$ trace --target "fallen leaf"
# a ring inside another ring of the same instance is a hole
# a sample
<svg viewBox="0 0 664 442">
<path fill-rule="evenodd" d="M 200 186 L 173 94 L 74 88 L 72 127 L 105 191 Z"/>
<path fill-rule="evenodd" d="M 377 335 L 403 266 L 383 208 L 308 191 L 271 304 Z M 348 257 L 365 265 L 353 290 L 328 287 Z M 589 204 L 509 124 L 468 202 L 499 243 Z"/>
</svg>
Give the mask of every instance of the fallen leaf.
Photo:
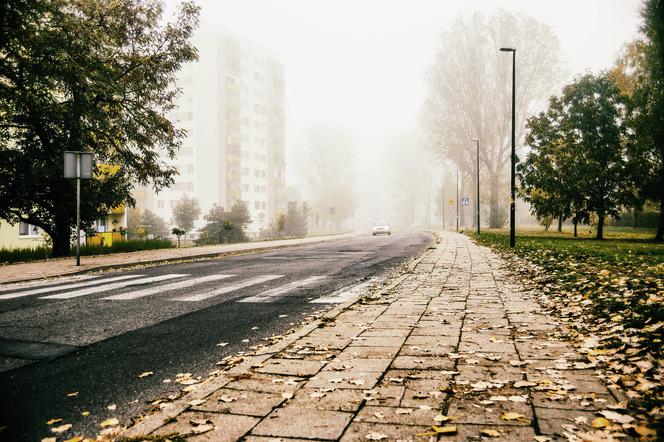
<svg viewBox="0 0 664 442">
<path fill-rule="evenodd" d="M 196 399 L 189 401 L 189 403 L 192 406 L 197 406 L 202 404 L 206 401 L 203 399 Z"/>
<path fill-rule="evenodd" d="M 142 378 L 150 376 L 154 374 L 154 372 L 150 371 L 146 371 L 148 372 L 144 372 L 139 375 L 138 374 L 138 378 Z"/>
<path fill-rule="evenodd" d="M 86 410 L 87 411 L 82 411 L 81 414 L 82 416 L 86 416 L 90 415 L 90 412 Z"/>
<path fill-rule="evenodd" d="M 510 395 L 509 400 L 513 402 L 518 402 L 523 403 L 527 402 L 527 396 L 511 396 Z"/>
<path fill-rule="evenodd" d="M 320 398 L 325 396 L 326 394 L 323 392 L 314 392 L 309 395 L 312 398 Z"/>
<path fill-rule="evenodd" d="M 211 421 L 208 419 L 191 419 L 190 422 L 191 424 L 196 425 L 204 425 L 209 423 Z"/>
<path fill-rule="evenodd" d="M 514 387 L 517 388 L 532 387 L 537 386 L 537 383 L 536 382 L 526 381 L 517 381 L 515 382 L 514 383 Z"/>
<path fill-rule="evenodd" d="M 374 432 L 370 432 L 372 433 L 368 433 L 365 437 L 365 439 L 370 440 L 381 440 L 386 439 L 389 437 L 388 436 L 382 433 Z"/>
<path fill-rule="evenodd" d="M 79 442 L 83 441 L 83 437 L 79 436 L 78 436 L 71 438 L 64 441 L 65 442 Z"/>
<path fill-rule="evenodd" d="M 219 401 L 226 402 L 224 403 L 229 403 L 235 401 L 236 399 L 237 398 L 226 395 L 222 395 L 224 396 L 219 397 Z"/>
<path fill-rule="evenodd" d="M 501 419 L 506 420 L 516 420 L 523 419 L 526 417 L 523 415 L 518 413 L 512 412 L 506 412 L 501 415 Z"/>
<path fill-rule="evenodd" d="M 480 434 L 483 436 L 494 437 L 500 437 L 501 433 L 496 430 L 488 429 L 483 429 L 485 430 L 481 430 Z"/>
<path fill-rule="evenodd" d="M 591 424 L 593 428 L 602 428 L 607 426 L 611 423 L 605 418 L 603 417 L 599 417 L 592 420 Z"/>
<path fill-rule="evenodd" d="M 51 431 L 55 433 L 61 433 L 66 431 L 70 429 L 73 426 L 70 424 L 65 424 L 60 426 L 51 428 Z"/>
<path fill-rule="evenodd" d="M 214 425 L 210 424 L 203 424 L 205 425 L 194 426 L 191 431 L 195 434 L 201 434 L 214 429 Z"/>
<path fill-rule="evenodd" d="M 379 419 L 383 419 L 385 416 L 381 413 L 377 412 L 373 414 L 375 415 L 374 416 Z"/>
<path fill-rule="evenodd" d="M 112 404 L 107 407 L 108 410 L 112 411 L 116 410 L 117 406 L 116 404 Z"/>
<path fill-rule="evenodd" d="M 349 383 L 356 385 L 363 385 L 365 384 L 365 380 L 363 379 L 353 379 L 355 380 L 350 380 Z"/>
<path fill-rule="evenodd" d="M 229 345 L 228 344 L 227 342 L 226 342 L 222 342 L 215 345 L 222 347 Z"/>
<path fill-rule="evenodd" d="M 293 397 L 293 393 L 289 392 L 285 392 L 281 394 L 281 397 L 285 399 L 291 399 Z"/>
<path fill-rule="evenodd" d="M 438 434 L 453 434 L 457 432 L 457 427 L 452 425 L 448 425 L 440 427 L 441 426 L 434 426 L 436 425 L 432 426 L 433 431 Z"/>
<path fill-rule="evenodd" d="M 55 437 L 49 437 L 41 439 L 41 442 L 57 442 L 57 438 Z"/>
<path fill-rule="evenodd" d="M 77 397 L 79 394 L 79 392 L 77 391 L 69 393 L 66 395 L 69 397 Z"/>
<path fill-rule="evenodd" d="M 534 436 L 534 440 L 537 442 L 547 442 L 551 441 L 551 438 L 546 436 Z"/>
<path fill-rule="evenodd" d="M 625 415 L 617 413 L 612 411 L 606 410 L 600 412 L 598 413 L 602 415 L 606 418 L 612 421 L 623 424 L 625 423 L 629 423 L 635 420 L 634 419 L 634 418 L 628 415 Z"/>
<path fill-rule="evenodd" d="M 51 425 L 55 423 L 59 422 L 63 420 L 62 418 L 55 418 L 48 421 L 47 420 L 47 425 Z"/>
<path fill-rule="evenodd" d="M 115 426 L 119 424 L 119 422 L 117 418 L 110 418 L 101 422 L 100 424 L 102 427 L 106 427 Z"/>
</svg>

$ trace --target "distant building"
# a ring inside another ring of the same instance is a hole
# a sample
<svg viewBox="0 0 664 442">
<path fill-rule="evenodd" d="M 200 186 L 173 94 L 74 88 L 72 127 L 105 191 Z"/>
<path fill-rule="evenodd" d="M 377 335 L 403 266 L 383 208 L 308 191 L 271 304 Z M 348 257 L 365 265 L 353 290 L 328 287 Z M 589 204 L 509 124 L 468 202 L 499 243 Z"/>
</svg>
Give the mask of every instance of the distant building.
<svg viewBox="0 0 664 442">
<path fill-rule="evenodd" d="M 177 126 L 187 130 L 187 135 L 174 163 L 179 172 L 172 187 L 156 194 L 145 188 L 138 189 L 134 194 L 138 207 L 149 209 L 173 226 L 172 209 L 184 193 L 199 200 L 202 218 L 214 204 L 227 208 L 237 201 L 245 201 L 251 214 L 252 222 L 248 229 L 250 233 L 256 233 L 263 227 L 267 227 L 284 208 L 284 125 L 284 66 L 259 48 L 230 36 L 217 33 L 198 35 L 194 41 L 199 51 L 199 61 L 185 65 L 177 77 L 177 85 L 183 90 L 177 101 L 177 108 L 170 116 Z"/>
</svg>

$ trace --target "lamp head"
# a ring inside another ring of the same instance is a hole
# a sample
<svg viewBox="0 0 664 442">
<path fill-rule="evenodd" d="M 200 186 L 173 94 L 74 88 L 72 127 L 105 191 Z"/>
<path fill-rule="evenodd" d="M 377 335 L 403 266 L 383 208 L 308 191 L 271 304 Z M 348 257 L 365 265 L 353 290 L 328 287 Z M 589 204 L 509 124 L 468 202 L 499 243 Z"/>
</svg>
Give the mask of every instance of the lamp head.
<svg viewBox="0 0 664 442">
<path fill-rule="evenodd" d="M 472 141 L 478 142 L 480 140 L 477 138 L 471 138 L 471 142 Z"/>
<path fill-rule="evenodd" d="M 515 48 L 505 47 L 501 48 L 500 47 L 500 51 L 507 52 L 515 52 L 516 50 Z"/>
</svg>

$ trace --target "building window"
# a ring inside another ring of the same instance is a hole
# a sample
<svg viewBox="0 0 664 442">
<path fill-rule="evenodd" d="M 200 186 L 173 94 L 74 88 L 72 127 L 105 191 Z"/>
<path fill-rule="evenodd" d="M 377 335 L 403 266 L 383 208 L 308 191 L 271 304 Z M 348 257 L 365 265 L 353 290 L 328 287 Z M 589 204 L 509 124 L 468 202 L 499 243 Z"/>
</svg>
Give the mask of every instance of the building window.
<svg viewBox="0 0 664 442">
<path fill-rule="evenodd" d="M 245 192 L 249 192 L 250 190 L 250 186 L 247 184 L 243 184 L 242 187 L 242 191 Z"/>
<path fill-rule="evenodd" d="M 161 209 L 165 208 L 164 207 L 164 200 L 157 200 L 157 207 Z"/>
<path fill-rule="evenodd" d="M 257 201 L 254 204 L 254 208 L 256 209 L 260 209 L 261 207 L 261 203 Z"/>
<path fill-rule="evenodd" d="M 241 169 L 241 175 L 249 175 L 249 168 L 244 167 L 242 168 Z"/>
<path fill-rule="evenodd" d="M 193 164 L 189 164 L 188 166 L 187 164 L 187 173 L 189 174 L 193 174 L 194 172 L 194 166 Z"/>
<path fill-rule="evenodd" d="M 19 221 L 19 236 L 26 237 L 33 237 L 38 236 L 40 235 L 40 231 L 39 227 L 30 224 L 23 221 Z"/>
<path fill-rule="evenodd" d="M 170 208 L 172 209 L 176 207 L 178 203 L 178 201 L 176 200 L 170 200 Z"/>
</svg>

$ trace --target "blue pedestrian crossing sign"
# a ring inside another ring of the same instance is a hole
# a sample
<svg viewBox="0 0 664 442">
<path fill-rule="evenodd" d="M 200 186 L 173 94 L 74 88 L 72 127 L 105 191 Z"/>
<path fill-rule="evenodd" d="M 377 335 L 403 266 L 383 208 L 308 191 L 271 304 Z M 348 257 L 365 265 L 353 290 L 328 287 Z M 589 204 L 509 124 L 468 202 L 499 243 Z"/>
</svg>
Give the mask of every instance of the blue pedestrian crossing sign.
<svg viewBox="0 0 664 442">
<path fill-rule="evenodd" d="M 463 197 L 462 200 L 462 205 L 466 206 L 470 204 L 470 199 L 467 197 Z"/>
</svg>

